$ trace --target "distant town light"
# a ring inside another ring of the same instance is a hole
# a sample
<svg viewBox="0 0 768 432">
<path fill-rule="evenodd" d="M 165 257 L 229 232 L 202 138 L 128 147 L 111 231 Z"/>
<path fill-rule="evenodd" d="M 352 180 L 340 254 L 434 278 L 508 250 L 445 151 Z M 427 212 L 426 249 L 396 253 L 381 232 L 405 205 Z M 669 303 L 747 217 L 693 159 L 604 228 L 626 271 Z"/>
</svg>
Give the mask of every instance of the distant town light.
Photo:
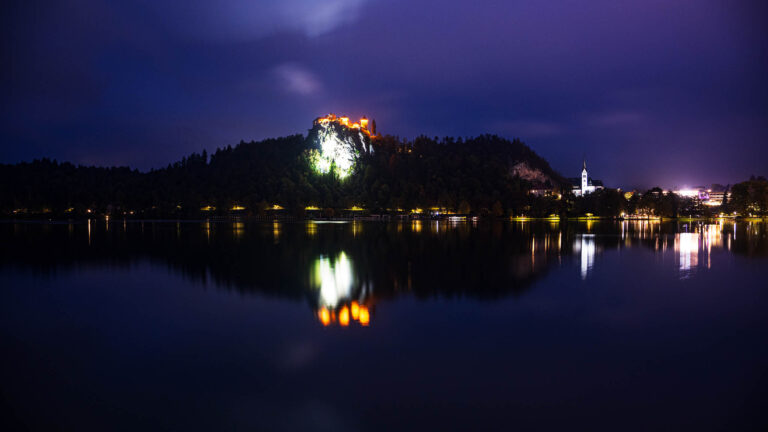
<svg viewBox="0 0 768 432">
<path fill-rule="evenodd" d="M 680 196 L 692 198 L 693 197 L 698 197 L 699 193 L 699 189 L 681 189 L 679 190 L 673 191 L 675 194 Z"/>
</svg>

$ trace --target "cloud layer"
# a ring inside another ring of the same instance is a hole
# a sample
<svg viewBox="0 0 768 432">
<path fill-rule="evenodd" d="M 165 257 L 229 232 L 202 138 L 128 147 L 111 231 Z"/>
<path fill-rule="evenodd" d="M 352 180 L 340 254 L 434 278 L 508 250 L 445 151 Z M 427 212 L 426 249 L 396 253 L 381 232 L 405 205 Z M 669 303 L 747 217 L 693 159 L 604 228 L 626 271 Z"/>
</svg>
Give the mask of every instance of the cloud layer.
<svg viewBox="0 0 768 432">
<path fill-rule="evenodd" d="M 398 136 L 499 134 L 523 139 L 566 175 L 573 175 L 585 153 L 596 177 L 621 187 L 738 181 L 751 173 L 766 174 L 768 130 L 768 35 L 761 19 L 768 11 L 764 2 L 625 0 L 512 2 L 488 0 L 475 3 L 460 2 L 332 0 L 325 2 L 297 0 L 254 2 L 245 0 L 104 2 L 93 0 L 71 0 L 64 2 L 11 2 L 0 19 L 3 27 L 0 116 L 0 163 L 46 156 L 86 163 L 129 164 L 143 169 L 163 165 L 188 153 L 249 140 L 306 131 L 314 117 L 331 111 L 373 117 L 382 131 Z"/>
</svg>

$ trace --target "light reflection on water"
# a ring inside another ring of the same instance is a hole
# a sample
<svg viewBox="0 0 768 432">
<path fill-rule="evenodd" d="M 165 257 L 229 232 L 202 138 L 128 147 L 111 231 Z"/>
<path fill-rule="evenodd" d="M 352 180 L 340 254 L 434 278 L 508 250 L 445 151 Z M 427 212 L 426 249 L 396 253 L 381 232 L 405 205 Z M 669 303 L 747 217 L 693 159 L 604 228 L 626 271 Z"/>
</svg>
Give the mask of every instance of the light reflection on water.
<svg viewBox="0 0 768 432">
<path fill-rule="evenodd" d="M 306 224 L 306 232 L 308 236 L 312 237 L 316 235 L 317 233 L 317 223 L 314 221 L 307 221 Z"/>
<path fill-rule="evenodd" d="M 314 288 L 319 289 L 319 302 L 321 306 L 325 306 L 336 307 L 342 299 L 348 299 L 351 294 L 352 285 L 353 281 L 351 264 L 345 253 L 341 252 L 332 260 L 328 257 L 321 256 L 315 261 L 312 282 Z"/>
<path fill-rule="evenodd" d="M 343 251 L 334 257 L 320 256 L 314 261 L 311 279 L 311 286 L 316 292 L 316 299 L 318 307 L 317 316 L 321 323 L 326 326 L 332 323 L 337 323 L 342 326 L 348 326 L 351 322 L 357 322 L 364 326 L 368 325 L 370 321 L 370 312 L 368 307 L 365 303 L 371 293 L 371 289 L 365 283 L 361 284 L 355 280 L 352 263 Z"/>
<path fill-rule="evenodd" d="M 712 268 L 712 254 L 714 250 L 724 249 L 724 245 L 730 250 L 731 239 L 735 236 L 735 231 L 724 234 L 725 224 L 721 221 L 715 224 L 697 224 L 691 227 L 686 226 L 685 229 L 692 229 L 692 232 L 683 232 L 675 235 L 675 240 L 674 249 L 678 259 L 680 278 L 689 278 L 691 274 L 701 267 L 708 269 Z M 724 244 L 723 240 L 724 236 L 728 239 Z"/>
<path fill-rule="evenodd" d="M 422 230 L 422 222 L 420 219 L 416 219 L 411 222 L 411 231 L 416 233 L 420 233 Z"/>
<path fill-rule="evenodd" d="M 692 268 L 696 268 L 698 265 L 699 233 L 680 233 L 676 235 L 675 242 L 675 249 L 679 255 L 679 266 L 681 277 L 687 277 Z"/>
<path fill-rule="evenodd" d="M 319 400 L 334 410 L 337 419 L 359 417 L 341 426 L 332 422 L 326 430 L 421 430 L 499 430 L 529 415 L 523 429 L 563 430 L 584 412 L 592 412 L 604 431 L 635 417 L 638 405 L 654 415 L 638 417 L 636 430 L 653 430 L 666 418 L 680 430 L 745 430 L 763 420 L 768 306 L 763 286 L 768 248 L 765 225 L 747 222 L 693 223 L 591 221 L 584 223 L 397 221 L 392 223 L 262 222 L 139 222 L 94 220 L 62 224 L 0 224 L 0 309 L 0 340 L 8 347 L 2 383 L 17 401 L 25 420 L 43 417 L 57 423 L 63 411 L 76 413 L 70 420 L 101 416 L 104 425 L 128 423 L 125 430 L 146 430 L 187 421 L 193 429 L 216 430 L 224 420 L 243 430 L 310 430 L 306 423 L 278 428 L 287 417 L 316 422 Z M 72 427 L 40 427 L 36 430 L 79 429 Z M 94 394 L 106 402 L 93 405 Z M 164 401 L 176 401 L 169 411 Z"/>
<path fill-rule="evenodd" d="M 579 238 L 578 242 L 574 244 L 574 250 L 576 253 L 580 253 L 580 259 L 581 279 L 585 280 L 593 268 L 596 248 L 595 245 L 595 239 L 593 234 L 581 234 Z"/>
<path fill-rule="evenodd" d="M 250 273 L 268 261 L 265 270 L 279 266 L 283 259 L 275 254 L 307 250 L 307 261 L 294 268 L 304 276 L 304 289 L 311 293 L 313 311 L 323 324 L 337 323 L 343 326 L 354 322 L 369 323 L 370 309 L 384 291 L 386 297 L 421 291 L 434 279 L 442 280 L 442 286 L 431 287 L 425 292 L 434 293 L 453 286 L 459 280 L 469 281 L 461 292 L 475 293 L 486 287 L 491 292 L 524 290 L 534 279 L 570 262 L 575 263 L 572 270 L 582 282 L 589 283 L 600 265 L 599 256 L 623 249 L 641 249 L 649 251 L 661 258 L 661 262 L 673 261 L 679 279 L 691 278 L 697 271 L 706 271 L 719 263 L 711 258 L 720 251 L 745 250 L 749 253 L 765 253 L 765 224 L 751 222 L 737 223 L 721 220 L 716 223 L 693 222 L 663 223 L 657 220 L 645 220 L 616 222 L 588 220 L 581 223 L 542 221 L 517 221 L 510 223 L 480 223 L 460 219 L 443 221 L 425 219 L 399 220 L 390 224 L 355 221 L 309 221 L 298 223 L 277 221 L 255 224 L 240 220 L 232 222 L 171 223 L 172 239 L 159 237 L 165 230 L 163 222 L 104 221 L 90 219 L 82 224 L 66 223 L 66 243 L 82 237 L 89 248 L 78 252 L 87 257 L 91 249 L 100 251 L 93 257 L 120 251 L 111 247 L 104 249 L 106 238 L 121 236 L 140 239 L 135 246 L 151 255 L 165 248 L 170 261 L 189 259 L 194 267 L 204 266 L 204 278 L 241 286 L 246 290 L 255 289 L 259 284 L 250 280 Z M 229 262 L 227 256 L 246 256 L 253 253 L 266 253 L 270 260 L 255 261 L 241 269 Z M 493 283 L 478 287 L 472 282 L 478 275 L 461 272 L 467 266 L 483 269 L 479 276 L 486 277 Z M 412 241 L 421 243 L 423 256 L 408 257 L 400 247 Z M 361 271 L 387 267 L 387 278 L 360 278 Z M 384 251 L 368 250 L 370 238 L 386 238 Z M 17 233 L 20 244 L 26 245 L 23 226 L 13 223 L 11 232 Z M 206 246 L 186 246 L 198 234 Z M 268 251 L 261 241 L 264 235 L 272 240 L 272 250 Z M 109 223 L 122 223 L 123 230 L 109 230 Z M 466 247 L 477 240 L 481 236 L 480 246 L 469 251 Z M 39 225 L 46 234 L 56 234 L 49 225 Z M 38 258 L 36 250 L 30 253 L 30 262 Z M 202 250 L 211 250 L 210 258 L 200 254 Z M 176 249 L 189 251 L 180 255 Z M 164 242 L 160 248 L 154 242 Z"/>
<path fill-rule="evenodd" d="M 575 234 L 572 251 L 579 264 L 579 277 L 586 282 L 595 271 L 597 256 L 605 252 L 605 248 L 601 245 L 617 234 L 620 240 L 616 245 L 617 249 L 640 246 L 639 242 L 648 246 L 662 258 L 673 252 L 680 279 L 688 279 L 699 268 L 711 269 L 712 263 L 712 253 L 727 246 L 729 250 L 735 235 L 736 224 L 719 223 L 705 223 L 683 224 L 681 229 L 693 231 L 672 233 L 664 232 L 659 221 L 624 221 L 617 224 L 618 233 L 614 234 L 594 234 L 599 222 L 589 220 L 583 225 L 587 233 Z M 353 321 L 357 321 L 359 307 L 364 308 L 366 316 L 364 324 L 368 324 L 368 308 L 360 304 L 372 304 L 375 300 L 373 285 L 355 281 L 354 266 L 347 253 L 342 252 L 333 257 L 321 256 L 315 260 L 313 274 L 313 286 L 317 290 L 318 318 L 325 325 L 336 323 L 345 326 L 349 324 L 351 315 Z M 562 263 L 562 244 L 564 231 L 558 228 L 558 224 L 549 224 L 550 231 L 539 235 L 524 222 L 521 229 L 530 232 L 529 251 L 529 271 L 534 273 L 551 264 L 549 257 L 556 256 L 557 266 Z M 477 223 L 426 221 L 430 234 L 446 234 L 448 229 L 475 227 Z M 421 234 L 424 222 L 414 219 L 410 224 L 412 233 Z M 750 226 L 746 235 L 759 235 L 759 231 Z M 395 225 L 396 232 L 402 233 L 403 223 L 398 221 Z M 360 231 L 356 221 L 352 226 L 353 236 Z M 723 234 L 728 226 L 733 230 Z M 409 276 L 408 287 L 412 283 Z"/>
</svg>

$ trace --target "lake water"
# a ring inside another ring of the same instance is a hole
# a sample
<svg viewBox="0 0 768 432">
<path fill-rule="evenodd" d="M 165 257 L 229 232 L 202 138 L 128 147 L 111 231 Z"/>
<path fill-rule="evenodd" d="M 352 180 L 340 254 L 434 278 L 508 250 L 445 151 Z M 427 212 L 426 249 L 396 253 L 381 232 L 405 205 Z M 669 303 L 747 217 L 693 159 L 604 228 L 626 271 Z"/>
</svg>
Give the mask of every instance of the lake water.
<svg viewBox="0 0 768 432">
<path fill-rule="evenodd" d="M 404 430 L 766 430 L 768 420 L 768 231 L 762 223 L 532 222 L 275 223 L 94 221 L 77 223 L 0 223 L 0 336 L 3 422 L 36 430 L 325 430 L 329 431 Z"/>
</svg>

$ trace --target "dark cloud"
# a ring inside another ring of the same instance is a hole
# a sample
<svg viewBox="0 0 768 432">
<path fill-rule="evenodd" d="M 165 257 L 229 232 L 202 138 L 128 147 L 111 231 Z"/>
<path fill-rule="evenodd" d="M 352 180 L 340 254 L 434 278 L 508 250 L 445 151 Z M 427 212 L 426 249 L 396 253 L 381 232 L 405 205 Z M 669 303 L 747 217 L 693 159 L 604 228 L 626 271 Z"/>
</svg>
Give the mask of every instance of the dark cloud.
<svg viewBox="0 0 768 432">
<path fill-rule="evenodd" d="M 762 2 L 682 1 L 498 1 L 458 2 L 350 0 L 314 1 L 158 1 L 107 2 L 92 0 L 72 0 L 60 2 L 12 2 L 4 7 L 0 114 L 0 161 L 11 162 L 45 156 L 85 163 L 128 164 L 144 169 L 165 164 L 188 153 L 254 139 L 305 132 L 314 116 L 331 111 L 375 117 L 381 130 L 398 136 L 499 134 L 523 139 L 566 175 L 575 174 L 585 153 L 595 176 L 620 187 L 735 182 L 751 174 L 766 174 L 768 155 L 764 149 L 768 136 L 768 41 L 764 18 L 768 11 Z"/>
</svg>

